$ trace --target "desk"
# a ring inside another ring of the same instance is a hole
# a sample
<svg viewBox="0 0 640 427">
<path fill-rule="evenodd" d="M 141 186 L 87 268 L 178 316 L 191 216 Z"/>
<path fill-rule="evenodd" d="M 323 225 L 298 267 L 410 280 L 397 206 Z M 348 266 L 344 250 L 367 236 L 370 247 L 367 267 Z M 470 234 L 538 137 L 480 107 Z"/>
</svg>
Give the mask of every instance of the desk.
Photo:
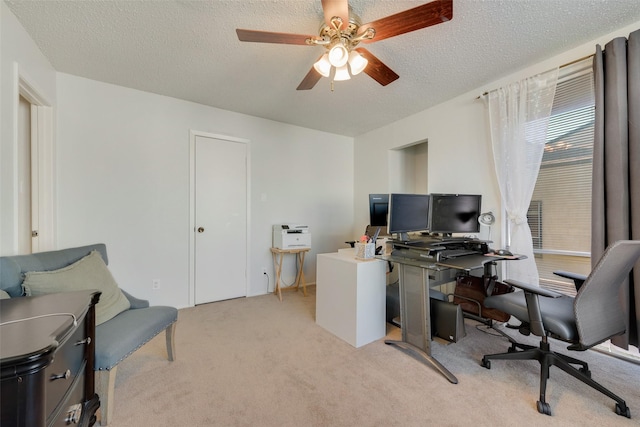
<svg viewBox="0 0 640 427">
<path fill-rule="evenodd" d="M 446 377 L 452 383 L 457 384 L 458 380 L 450 371 L 431 355 L 430 299 L 429 298 L 430 288 L 452 281 L 460 270 L 468 271 L 477 268 L 481 268 L 487 263 L 495 261 L 500 258 L 481 255 L 472 255 L 451 260 L 441 263 L 392 255 L 376 257 L 383 260 L 394 262 L 399 270 L 400 309 L 402 341 L 386 340 L 386 344 L 393 345 L 420 361 L 433 367 Z"/>
<path fill-rule="evenodd" d="M 307 297 L 306 287 L 306 283 L 303 270 L 305 255 L 311 248 L 279 249 L 281 248 L 271 248 L 271 249 L 276 275 L 274 292 L 282 302 L 282 297 L 281 276 L 283 260 L 285 254 L 294 254 L 296 257 L 296 264 L 298 267 L 298 271 L 295 282 L 293 286 L 284 288 L 285 290 L 290 289 L 298 290 L 300 283 L 302 281 L 304 296 Z"/>
<path fill-rule="evenodd" d="M 355 258 L 355 249 L 349 249 L 335 253 L 317 254 L 316 292 L 316 323 L 336 336 L 357 348 L 384 337 L 386 333 L 386 263 L 378 259 L 360 260 Z"/>
</svg>

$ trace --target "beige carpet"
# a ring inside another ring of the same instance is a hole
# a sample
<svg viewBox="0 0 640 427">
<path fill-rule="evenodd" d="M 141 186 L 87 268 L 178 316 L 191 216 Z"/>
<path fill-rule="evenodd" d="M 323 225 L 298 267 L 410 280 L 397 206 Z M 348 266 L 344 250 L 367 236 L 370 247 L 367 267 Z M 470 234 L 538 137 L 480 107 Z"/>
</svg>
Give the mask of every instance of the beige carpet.
<svg viewBox="0 0 640 427">
<path fill-rule="evenodd" d="M 536 409 L 539 386 L 537 362 L 493 361 L 490 371 L 478 365 L 482 354 L 506 351 L 507 340 L 478 331 L 475 322 L 468 321 L 466 337 L 457 344 L 434 344 L 433 354 L 459 378 L 459 384 L 453 385 L 438 373 L 381 340 L 356 349 L 315 324 L 315 288 L 310 286 L 310 295 L 306 298 L 300 293 L 286 292 L 282 303 L 272 295 L 226 301 L 180 310 L 176 334 L 177 360 L 167 362 L 163 335 L 157 337 L 120 364 L 115 389 L 115 404 L 111 427 L 140 426 L 464 426 L 640 426 L 640 366 L 591 351 L 579 355 L 589 362 L 594 378 L 624 398 L 631 409 L 632 420 L 617 416 L 613 410 L 614 402 L 557 369 L 552 369 L 546 397 L 553 411 L 552 417 L 539 414 Z M 389 326 L 388 337 L 399 340 L 399 329 Z"/>
</svg>

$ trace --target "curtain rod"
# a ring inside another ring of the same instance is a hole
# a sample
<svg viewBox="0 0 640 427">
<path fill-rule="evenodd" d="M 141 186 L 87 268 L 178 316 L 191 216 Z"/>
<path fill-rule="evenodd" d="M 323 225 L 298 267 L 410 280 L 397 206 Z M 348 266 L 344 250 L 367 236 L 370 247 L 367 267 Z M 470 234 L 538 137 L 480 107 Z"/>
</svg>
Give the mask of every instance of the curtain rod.
<svg viewBox="0 0 640 427">
<path fill-rule="evenodd" d="M 585 56 L 569 62 L 561 65 L 557 68 L 563 68 L 574 64 L 589 58 L 593 57 L 595 54 L 590 54 Z M 497 89 L 495 89 L 491 91 L 486 91 L 484 92 L 480 95 L 476 97 L 476 100 L 480 99 L 485 96 Z"/>
</svg>

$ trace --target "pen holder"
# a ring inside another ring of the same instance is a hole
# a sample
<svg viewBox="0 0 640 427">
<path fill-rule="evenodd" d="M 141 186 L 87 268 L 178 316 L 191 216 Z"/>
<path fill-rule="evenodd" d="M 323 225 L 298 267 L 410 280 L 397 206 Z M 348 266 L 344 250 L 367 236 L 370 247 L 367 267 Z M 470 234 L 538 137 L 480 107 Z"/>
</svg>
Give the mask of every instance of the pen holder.
<svg viewBox="0 0 640 427">
<path fill-rule="evenodd" d="M 364 260 L 373 259 L 375 254 L 375 243 L 355 243 L 356 254 L 355 257 L 357 259 Z"/>
</svg>

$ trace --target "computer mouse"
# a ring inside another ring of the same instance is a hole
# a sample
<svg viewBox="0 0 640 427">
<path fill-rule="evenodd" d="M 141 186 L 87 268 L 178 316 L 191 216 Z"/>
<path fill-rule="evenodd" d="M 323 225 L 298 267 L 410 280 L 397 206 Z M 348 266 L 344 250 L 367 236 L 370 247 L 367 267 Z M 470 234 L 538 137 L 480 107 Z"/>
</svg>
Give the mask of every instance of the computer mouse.
<svg viewBox="0 0 640 427">
<path fill-rule="evenodd" d="M 513 254 L 509 251 L 505 249 L 499 249 L 495 251 L 495 254 L 499 256 L 513 256 Z"/>
</svg>

